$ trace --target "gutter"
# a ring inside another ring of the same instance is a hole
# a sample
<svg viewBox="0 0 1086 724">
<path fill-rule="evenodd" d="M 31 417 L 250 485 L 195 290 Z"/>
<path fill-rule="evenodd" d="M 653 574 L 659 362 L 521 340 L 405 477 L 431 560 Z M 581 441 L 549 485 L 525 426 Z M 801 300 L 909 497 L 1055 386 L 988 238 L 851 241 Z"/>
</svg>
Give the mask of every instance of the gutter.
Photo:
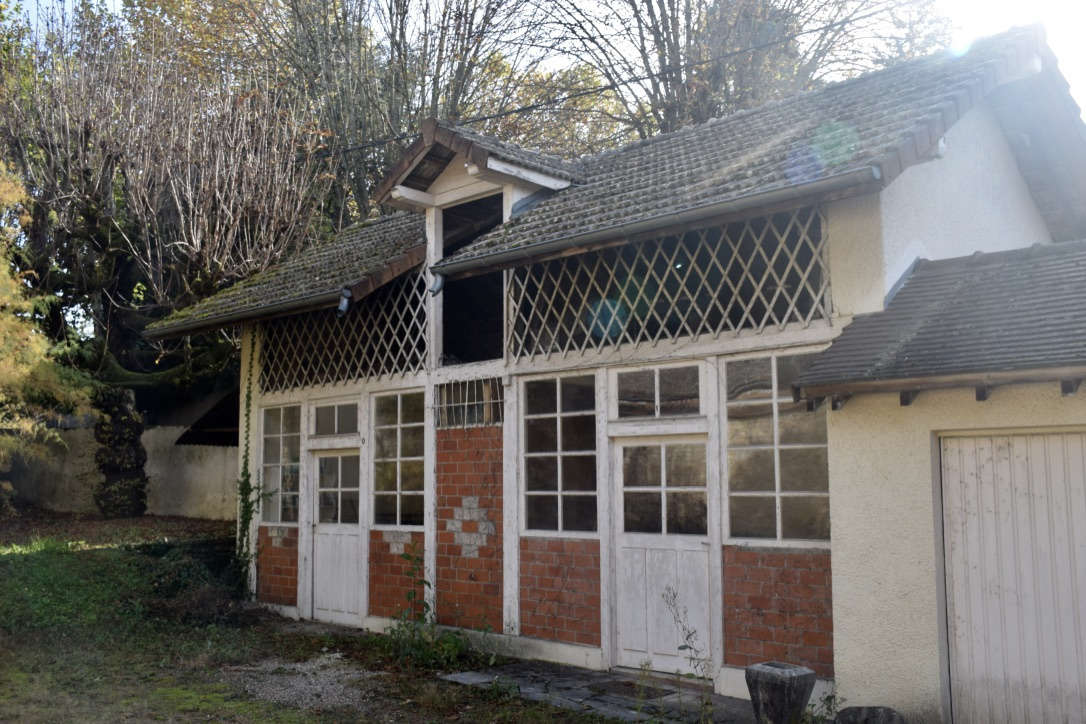
<svg viewBox="0 0 1086 724">
<path fill-rule="evenodd" d="M 273 316 L 278 316 L 279 312 L 290 311 L 295 312 L 313 308 L 332 307 L 338 303 L 343 290 L 337 290 L 308 297 L 280 302 L 276 304 L 248 310 L 234 312 L 170 325 L 160 328 L 143 330 L 143 337 L 150 340 L 158 340 L 227 326 L 232 323 Z"/>
<path fill-rule="evenodd" d="M 879 182 L 882 177 L 879 167 L 872 165 L 837 174 L 805 184 L 749 194 L 726 200 L 694 207 L 678 213 L 663 213 L 629 224 L 617 224 L 597 231 L 530 244 L 505 251 L 458 261 L 454 258 L 440 262 L 431 268 L 435 273 L 451 276 L 483 268 L 514 266 L 525 259 L 552 254 L 573 247 L 653 230 L 671 224 L 682 224 L 708 217 L 720 216 L 803 197 L 826 194 L 850 188 Z"/>
</svg>

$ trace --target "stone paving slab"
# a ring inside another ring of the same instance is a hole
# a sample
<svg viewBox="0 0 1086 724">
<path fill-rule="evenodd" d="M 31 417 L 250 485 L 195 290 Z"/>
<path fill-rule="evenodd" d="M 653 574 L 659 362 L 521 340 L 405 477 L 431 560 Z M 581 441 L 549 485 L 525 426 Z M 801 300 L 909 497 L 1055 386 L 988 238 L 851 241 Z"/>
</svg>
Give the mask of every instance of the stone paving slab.
<svg viewBox="0 0 1086 724">
<path fill-rule="evenodd" d="M 650 677 L 620 672 L 604 672 L 534 661 L 516 661 L 511 663 L 478 671 L 456 673 L 442 676 L 444 680 L 475 687 L 504 686 L 515 687 L 521 697 L 576 711 L 588 711 L 619 721 L 647 721 L 698 722 L 710 720 L 719 724 L 755 724 L 750 702 L 740 699 L 712 694 L 707 687 L 689 680 L 655 676 Z"/>
</svg>

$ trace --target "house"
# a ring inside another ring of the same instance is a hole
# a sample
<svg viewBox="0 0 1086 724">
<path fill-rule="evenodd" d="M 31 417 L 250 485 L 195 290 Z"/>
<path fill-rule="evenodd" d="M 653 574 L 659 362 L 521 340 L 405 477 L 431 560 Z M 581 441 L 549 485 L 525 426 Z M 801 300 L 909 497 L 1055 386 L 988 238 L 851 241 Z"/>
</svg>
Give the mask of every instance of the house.
<svg viewBox="0 0 1086 724">
<path fill-rule="evenodd" d="M 375 628 L 387 626 L 419 583 L 440 623 L 480 632 L 519 654 L 596 668 L 625 667 L 691 672 L 705 659 L 718 692 L 745 697 L 743 666 L 771 658 L 810 666 L 852 704 L 888 704 L 917 719 L 1082 721 L 1086 714 L 1086 390 L 1086 319 L 1086 211 L 1086 132 L 1040 30 L 1028 27 L 979 42 L 966 53 L 919 60 L 595 156 L 570 161 L 517 147 L 464 128 L 430 120 L 380 187 L 378 199 L 403 210 L 350 228 L 335 239 L 152 326 L 147 334 L 163 338 L 233 325 L 242 329 L 243 430 L 263 491 L 254 582 L 257 597 L 285 614 Z M 401 557 L 414 551 L 420 573 Z"/>
</svg>

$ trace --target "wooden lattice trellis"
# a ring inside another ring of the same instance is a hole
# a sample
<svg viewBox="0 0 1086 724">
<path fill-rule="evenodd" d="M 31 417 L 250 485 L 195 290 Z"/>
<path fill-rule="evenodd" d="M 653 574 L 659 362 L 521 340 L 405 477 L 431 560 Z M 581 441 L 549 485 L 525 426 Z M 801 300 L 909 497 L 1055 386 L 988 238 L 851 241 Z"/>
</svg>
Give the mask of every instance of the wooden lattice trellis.
<svg viewBox="0 0 1086 724">
<path fill-rule="evenodd" d="M 265 392 L 348 382 L 421 370 L 426 361 L 426 286 L 421 268 L 406 273 L 352 306 L 341 319 L 332 308 L 274 319 L 262 324 L 260 387 Z"/>
<path fill-rule="evenodd" d="M 509 317 L 506 342 L 510 358 L 592 351 L 619 344 L 654 345 L 663 340 L 703 337 L 798 323 L 804 326 L 829 316 L 829 277 L 822 232 L 823 220 L 817 208 L 802 209 L 711 227 L 514 268 L 507 290 Z"/>
</svg>

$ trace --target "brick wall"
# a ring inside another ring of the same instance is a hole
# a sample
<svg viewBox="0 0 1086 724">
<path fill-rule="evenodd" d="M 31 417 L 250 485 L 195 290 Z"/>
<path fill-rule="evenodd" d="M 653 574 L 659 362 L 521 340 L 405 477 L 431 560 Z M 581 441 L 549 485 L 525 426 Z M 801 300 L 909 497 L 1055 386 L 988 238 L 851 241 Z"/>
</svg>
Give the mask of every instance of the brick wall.
<svg viewBox="0 0 1086 724">
<path fill-rule="evenodd" d="M 257 553 L 257 599 L 262 602 L 291 606 L 296 605 L 297 599 L 298 553 L 298 531 L 296 527 L 278 526 L 260 526 L 258 530 Z"/>
<path fill-rule="evenodd" d="M 809 666 L 822 678 L 833 677 L 833 636 L 830 551 L 824 550 L 776 549 L 724 546 L 724 596 L 725 664 L 742 667 L 756 662 L 774 660 Z"/>
<path fill-rule="evenodd" d="M 419 531 L 370 530 L 369 583 L 369 613 L 374 616 L 397 617 L 408 604 L 407 593 L 411 590 L 415 590 L 415 614 L 421 611 L 424 592 L 421 580 L 423 574 L 421 561 L 417 573 L 412 571 L 412 563 L 404 559 L 403 554 L 409 550 L 421 557 L 424 550 L 424 533 Z"/>
<path fill-rule="evenodd" d="M 503 629 L 502 573 L 502 426 L 437 430 L 436 444 L 437 546 L 436 604 L 438 623 L 499 632 Z"/>
<path fill-rule="evenodd" d="M 522 635 L 557 641 L 600 647 L 600 583 L 599 542 L 595 540 L 555 539 L 527 537 L 520 539 L 520 614 Z"/>
</svg>

